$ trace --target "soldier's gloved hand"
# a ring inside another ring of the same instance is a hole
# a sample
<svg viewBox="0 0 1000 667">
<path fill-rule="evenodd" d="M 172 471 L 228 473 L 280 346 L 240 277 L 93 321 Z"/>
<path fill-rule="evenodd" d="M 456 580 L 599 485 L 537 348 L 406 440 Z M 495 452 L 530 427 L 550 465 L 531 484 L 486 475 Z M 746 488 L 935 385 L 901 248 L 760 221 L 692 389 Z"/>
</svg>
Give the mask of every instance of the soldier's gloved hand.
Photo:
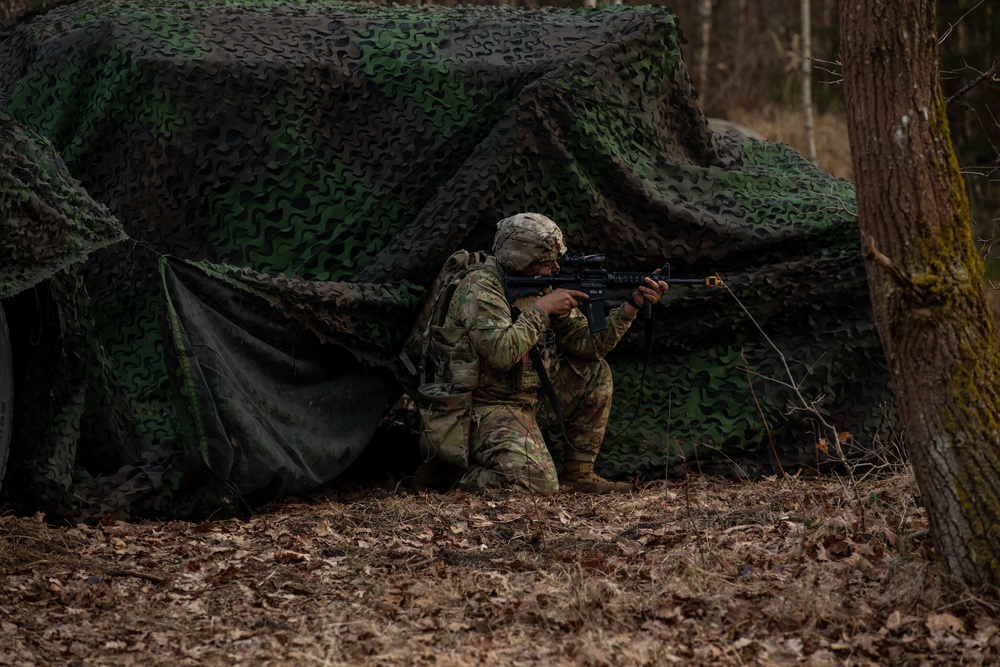
<svg viewBox="0 0 1000 667">
<path fill-rule="evenodd" d="M 626 312 L 631 316 L 635 316 L 645 303 L 656 304 L 664 292 L 669 289 L 669 285 L 663 281 L 657 281 L 651 278 L 647 277 L 644 285 L 637 287 L 626 304 Z M 659 268 L 654 273 L 659 273 Z"/>
<path fill-rule="evenodd" d="M 577 304 L 578 300 L 588 299 L 587 293 L 575 290 L 558 288 L 536 300 L 535 305 L 539 307 L 550 316 L 555 316 L 564 315 L 570 312 Z"/>
</svg>

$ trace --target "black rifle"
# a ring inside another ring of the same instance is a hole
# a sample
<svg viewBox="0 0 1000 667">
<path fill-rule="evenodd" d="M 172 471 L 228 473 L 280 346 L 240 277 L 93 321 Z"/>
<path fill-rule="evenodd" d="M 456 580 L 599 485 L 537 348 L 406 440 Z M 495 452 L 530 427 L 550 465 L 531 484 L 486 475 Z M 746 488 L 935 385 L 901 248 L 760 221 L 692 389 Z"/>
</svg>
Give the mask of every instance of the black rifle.
<svg viewBox="0 0 1000 667">
<path fill-rule="evenodd" d="M 679 279 L 670 277 L 670 263 L 664 264 L 659 274 L 639 272 L 609 272 L 601 267 L 605 257 L 604 253 L 579 256 L 565 256 L 559 259 L 560 271 L 552 276 L 517 276 L 505 275 L 505 290 L 508 301 L 512 303 L 519 298 L 544 292 L 548 287 L 569 289 L 587 293 L 589 298 L 578 301 L 578 305 L 586 317 L 592 334 L 608 329 L 604 309 L 604 291 L 608 288 L 633 288 L 644 284 L 647 277 L 673 285 L 697 285 L 713 287 L 721 285 L 718 276 L 713 275 L 696 279 Z M 651 317 L 650 303 L 643 303 L 643 318 Z"/>
</svg>

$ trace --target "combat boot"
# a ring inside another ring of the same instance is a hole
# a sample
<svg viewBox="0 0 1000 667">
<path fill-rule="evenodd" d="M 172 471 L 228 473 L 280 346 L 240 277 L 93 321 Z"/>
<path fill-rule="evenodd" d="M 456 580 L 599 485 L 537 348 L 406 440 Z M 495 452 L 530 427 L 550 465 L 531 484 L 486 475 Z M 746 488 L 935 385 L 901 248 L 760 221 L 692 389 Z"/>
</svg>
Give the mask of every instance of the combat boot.
<svg viewBox="0 0 1000 667">
<path fill-rule="evenodd" d="M 609 493 L 627 493 L 635 490 L 634 484 L 626 482 L 614 482 L 598 476 L 594 471 L 594 463 L 596 459 L 596 453 L 584 453 L 571 450 L 565 455 L 563 473 L 560 479 L 560 491 L 567 492 L 600 494 Z"/>
</svg>

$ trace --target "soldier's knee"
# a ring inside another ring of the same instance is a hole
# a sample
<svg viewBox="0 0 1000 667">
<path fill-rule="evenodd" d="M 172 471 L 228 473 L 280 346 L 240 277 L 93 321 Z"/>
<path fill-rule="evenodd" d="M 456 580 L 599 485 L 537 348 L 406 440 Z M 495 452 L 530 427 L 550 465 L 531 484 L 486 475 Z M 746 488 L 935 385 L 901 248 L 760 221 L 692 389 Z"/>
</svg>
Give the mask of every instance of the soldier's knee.
<svg viewBox="0 0 1000 667">
<path fill-rule="evenodd" d="M 523 490 L 531 494 L 546 496 L 553 495 L 558 492 L 559 488 L 558 477 L 546 475 L 539 473 L 528 475 L 528 476 L 520 480 L 518 486 Z"/>
<path fill-rule="evenodd" d="M 593 399 L 604 400 L 610 402 L 613 392 L 613 377 L 611 369 L 609 365 L 605 360 L 591 362 L 588 370 L 586 383 L 583 389 L 583 393 Z"/>
<path fill-rule="evenodd" d="M 606 360 L 602 359 L 597 362 L 597 368 L 595 372 L 595 384 L 600 387 L 604 388 L 613 389 L 613 376 L 610 366 Z"/>
<path fill-rule="evenodd" d="M 613 378 L 610 366 L 606 360 L 585 360 L 577 358 L 567 359 L 566 363 L 559 371 L 563 383 L 575 388 L 584 387 L 590 390 L 606 387 L 611 389 L 613 382 Z"/>
</svg>

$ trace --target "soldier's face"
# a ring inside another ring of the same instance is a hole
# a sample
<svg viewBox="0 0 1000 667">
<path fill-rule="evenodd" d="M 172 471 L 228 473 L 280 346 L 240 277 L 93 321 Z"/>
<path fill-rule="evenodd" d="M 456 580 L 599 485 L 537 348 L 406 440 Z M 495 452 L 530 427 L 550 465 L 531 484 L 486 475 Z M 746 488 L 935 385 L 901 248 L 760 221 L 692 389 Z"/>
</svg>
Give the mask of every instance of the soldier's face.
<svg viewBox="0 0 1000 667">
<path fill-rule="evenodd" d="M 559 272 L 559 265 L 557 261 L 553 260 L 552 261 L 539 263 L 537 266 L 537 270 L 536 275 L 543 276 L 553 276 Z"/>
</svg>

